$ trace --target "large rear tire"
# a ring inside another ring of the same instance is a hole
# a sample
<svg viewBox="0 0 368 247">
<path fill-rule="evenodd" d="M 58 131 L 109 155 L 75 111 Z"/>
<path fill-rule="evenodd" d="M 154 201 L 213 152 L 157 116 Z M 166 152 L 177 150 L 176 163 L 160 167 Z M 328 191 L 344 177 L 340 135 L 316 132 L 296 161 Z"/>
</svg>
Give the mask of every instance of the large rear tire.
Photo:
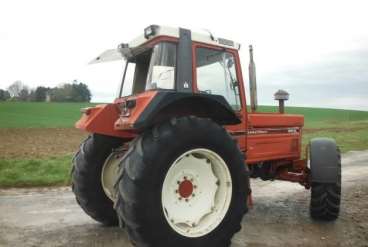
<svg viewBox="0 0 368 247">
<path fill-rule="evenodd" d="M 123 139 L 96 134 L 92 134 L 81 144 L 80 149 L 73 158 L 72 177 L 72 189 L 76 197 L 76 200 L 81 207 L 85 212 L 87 214 L 95 220 L 105 225 L 109 226 L 118 224 L 118 219 L 115 211 L 113 207 L 113 202 L 106 196 L 101 183 L 101 174 L 102 168 L 106 159 L 111 153 L 113 149 L 122 145 Z"/>
<path fill-rule="evenodd" d="M 133 142 L 121 166 L 116 209 L 119 217 L 123 221 L 133 244 L 140 246 L 180 247 L 185 246 L 201 247 L 205 246 L 218 247 L 225 247 L 230 245 L 232 236 L 241 229 L 241 221 L 247 209 L 247 198 L 249 179 L 248 171 L 244 162 L 244 158 L 235 142 L 230 136 L 225 129 L 210 120 L 193 117 L 181 117 L 162 124 L 144 133 Z"/>
</svg>

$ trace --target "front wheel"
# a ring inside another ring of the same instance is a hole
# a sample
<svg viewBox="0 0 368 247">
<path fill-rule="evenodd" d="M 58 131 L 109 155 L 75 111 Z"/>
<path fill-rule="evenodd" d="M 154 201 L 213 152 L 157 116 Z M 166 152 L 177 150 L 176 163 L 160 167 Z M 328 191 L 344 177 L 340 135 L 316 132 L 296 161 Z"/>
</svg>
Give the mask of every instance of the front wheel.
<svg viewBox="0 0 368 247">
<path fill-rule="evenodd" d="M 310 157 L 311 179 L 311 191 L 310 214 L 313 219 L 327 221 L 331 221 L 336 220 L 339 216 L 341 200 L 341 158 L 340 151 L 334 140 L 326 138 L 316 138 L 311 140 L 309 153 Z"/>
<path fill-rule="evenodd" d="M 242 218 L 247 209 L 248 175 L 242 154 L 236 144 L 225 130 L 210 120 L 191 117 L 182 117 L 158 126 L 138 138 L 127 153 L 129 157 L 124 160 L 121 166 L 121 179 L 119 183 L 117 205 L 116 209 L 119 216 L 125 223 L 131 239 L 136 246 L 217 246 L 222 247 L 230 245 L 232 236 L 239 230 Z"/>
</svg>

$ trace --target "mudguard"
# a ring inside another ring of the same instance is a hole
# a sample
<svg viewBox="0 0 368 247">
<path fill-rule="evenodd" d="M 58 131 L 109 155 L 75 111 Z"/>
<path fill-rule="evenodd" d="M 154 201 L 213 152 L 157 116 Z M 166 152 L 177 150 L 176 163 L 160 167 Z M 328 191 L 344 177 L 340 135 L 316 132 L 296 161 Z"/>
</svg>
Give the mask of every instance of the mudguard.
<svg viewBox="0 0 368 247">
<path fill-rule="evenodd" d="M 221 125 L 228 125 L 239 124 L 241 121 L 223 96 L 219 95 L 186 93 L 170 91 L 161 91 L 153 98 L 149 105 L 145 108 L 136 121 L 133 126 L 137 129 L 142 129 L 151 126 L 160 121 L 176 116 L 195 115 L 193 116 L 210 118 L 214 121 Z"/>
<path fill-rule="evenodd" d="M 309 152 L 310 159 L 311 179 L 311 183 L 336 183 L 338 180 L 338 174 L 340 163 L 340 157 L 335 140 L 330 138 L 315 138 L 310 141 Z"/>
<path fill-rule="evenodd" d="M 93 133 L 97 133 L 112 136 L 127 138 L 131 138 L 136 137 L 137 133 L 160 122 L 176 117 L 192 115 L 199 117 L 209 118 L 221 125 L 228 125 L 237 124 L 241 122 L 237 115 L 232 109 L 223 96 L 218 95 L 186 93 L 173 91 L 147 91 L 143 93 L 118 99 L 112 104 L 99 105 L 82 110 L 83 114 L 80 120 L 76 124 L 77 128 Z"/>
</svg>

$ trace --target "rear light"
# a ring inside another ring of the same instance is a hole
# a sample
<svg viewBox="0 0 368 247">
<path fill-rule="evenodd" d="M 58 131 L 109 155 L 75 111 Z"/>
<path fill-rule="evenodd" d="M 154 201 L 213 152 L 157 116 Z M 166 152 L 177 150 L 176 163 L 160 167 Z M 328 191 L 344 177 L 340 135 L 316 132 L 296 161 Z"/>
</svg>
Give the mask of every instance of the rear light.
<svg viewBox="0 0 368 247">
<path fill-rule="evenodd" d="M 131 113 L 131 111 L 134 107 L 135 109 L 136 104 L 136 100 L 134 99 L 130 100 L 128 100 L 122 103 L 119 108 L 120 108 L 121 114 L 124 117 L 129 117 Z"/>
</svg>

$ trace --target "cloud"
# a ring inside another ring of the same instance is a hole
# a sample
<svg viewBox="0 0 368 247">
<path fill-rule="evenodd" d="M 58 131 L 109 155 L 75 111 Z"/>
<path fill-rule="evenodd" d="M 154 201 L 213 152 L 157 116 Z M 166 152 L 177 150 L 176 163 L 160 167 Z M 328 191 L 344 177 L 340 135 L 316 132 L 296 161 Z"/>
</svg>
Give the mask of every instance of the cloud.
<svg viewBox="0 0 368 247">
<path fill-rule="evenodd" d="M 294 105 L 342 108 L 368 110 L 368 49 L 362 49 L 358 50 L 348 51 L 330 54 L 316 63 L 295 66 L 276 72 L 271 72 L 258 76 L 258 87 L 260 103 L 265 102 L 265 104 L 274 104 L 271 97 L 276 90 L 280 88 L 287 90 L 291 96 L 289 104 Z"/>
</svg>

